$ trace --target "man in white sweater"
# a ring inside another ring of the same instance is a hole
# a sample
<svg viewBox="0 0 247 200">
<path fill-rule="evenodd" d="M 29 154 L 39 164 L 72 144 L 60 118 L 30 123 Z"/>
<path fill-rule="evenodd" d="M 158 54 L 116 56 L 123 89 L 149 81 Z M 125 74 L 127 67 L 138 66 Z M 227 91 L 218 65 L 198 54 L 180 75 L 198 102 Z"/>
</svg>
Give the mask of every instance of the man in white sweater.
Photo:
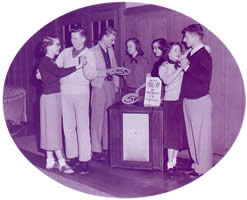
<svg viewBox="0 0 247 200">
<path fill-rule="evenodd" d="M 86 37 L 85 30 L 79 26 L 75 26 L 71 32 L 71 40 L 73 47 L 66 48 L 61 52 L 56 61 L 57 65 L 64 68 L 74 66 L 81 62 L 84 67 L 80 70 L 78 70 L 70 75 L 61 79 L 60 83 L 61 83 L 62 108 L 63 110 L 63 123 L 65 138 L 66 156 L 70 160 L 69 164 L 73 167 L 75 172 L 82 174 L 88 173 L 88 169 L 89 167 L 88 162 L 91 158 L 91 145 L 89 127 L 89 108 L 90 90 L 89 85 L 91 80 L 95 78 L 97 74 L 96 67 L 96 63 L 94 53 L 85 46 Z"/>
</svg>

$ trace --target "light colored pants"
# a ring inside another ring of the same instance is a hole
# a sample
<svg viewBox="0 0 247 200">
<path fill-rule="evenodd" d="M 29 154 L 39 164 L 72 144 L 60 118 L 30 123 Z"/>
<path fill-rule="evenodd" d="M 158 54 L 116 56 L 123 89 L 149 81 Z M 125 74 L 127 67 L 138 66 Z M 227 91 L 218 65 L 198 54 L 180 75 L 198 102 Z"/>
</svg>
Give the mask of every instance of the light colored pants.
<svg viewBox="0 0 247 200">
<path fill-rule="evenodd" d="M 115 89 L 114 85 L 112 81 L 104 81 L 103 87 L 101 89 L 99 88 L 94 87 L 92 91 L 92 96 L 91 103 L 92 107 L 91 128 L 92 150 L 92 152 L 102 152 L 102 149 L 107 151 L 108 147 L 108 117 L 107 108 L 108 108 L 114 103 L 115 95 Z"/>
<path fill-rule="evenodd" d="M 210 96 L 206 95 L 198 99 L 183 99 L 183 106 L 185 119 L 186 129 L 189 147 L 191 156 L 194 162 L 192 167 L 198 174 L 203 174 L 209 170 L 212 166 L 213 153 L 212 146 L 212 104 Z"/>
<path fill-rule="evenodd" d="M 62 101 L 63 119 L 63 123 L 65 139 L 66 154 L 67 158 L 71 158 L 78 157 L 80 161 L 89 161 L 91 158 L 91 145 L 89 129 L 89 92 L 84 94 L 62 94 Z"/>
</svg>

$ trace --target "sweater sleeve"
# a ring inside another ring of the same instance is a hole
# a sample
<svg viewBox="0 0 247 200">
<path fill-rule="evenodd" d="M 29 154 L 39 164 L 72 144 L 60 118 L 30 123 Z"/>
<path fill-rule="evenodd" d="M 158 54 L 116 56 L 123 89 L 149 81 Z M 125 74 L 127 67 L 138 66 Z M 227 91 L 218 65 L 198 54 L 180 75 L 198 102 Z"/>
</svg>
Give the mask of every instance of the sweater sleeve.
<svg viewBox="0 0 247 200">
<path fill-rule="evenodd" d="M 88 80 L 92 80 L 92 79 L 96 78 L 97 74 L 96 65 L 96 61 L 95 56 L 93 52 L 89 51 L 87 55 L 87 63 L 83 69 L 83 72 L 85 76 Z"/>
<path fill-rule="evenodd" d="M 178 76 L 181 72 L 182 74 L 182 68 L 178 68 L 174 71 L 169 69 L 174 66 L 170 65 L 166 62 L 165 63 L 161 65 L 159 72 L 159 75 L 162 81 L 167 85 L 168 85 L 174 81 Z"/>
<path fill-rule="evenodd" d="M 58 67 L 55 63 L 49 62 L 48 62 L 45 67 L 46 67 L 47 71 L 56 76 L 60 78 L 67 76 L 76 71 L 76 67 L 62 68 L 58 68 Z"/>
<path fill-rule="evenodd" d="M 192 78 L 204 83 L 210 82 L 211 78 L 212 68 L 212 59 L 210 55 L 205 55 L 198 58 L 197 57 L 198 61 L 196 62 L 191 62 L 189 67 L 188 69 L 185 73 L 190 76 L 192 77 Z"/>
<path fill-rule="evenodd" d="M 152 67 L 150 67 L 149 61 L 144 57 L 143 61 L 143 65 L 145 72 L 145 74 L 151 73 L 152 69 Z"/>
</svg>

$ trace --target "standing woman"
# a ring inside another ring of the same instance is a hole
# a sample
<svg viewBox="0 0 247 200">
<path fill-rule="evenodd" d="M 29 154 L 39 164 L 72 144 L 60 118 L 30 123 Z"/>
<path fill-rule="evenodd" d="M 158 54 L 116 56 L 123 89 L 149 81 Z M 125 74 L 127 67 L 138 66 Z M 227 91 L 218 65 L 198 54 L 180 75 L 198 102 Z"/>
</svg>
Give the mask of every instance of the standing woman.
<svg viewBox="0 0 247 200">
<path fill-rule="evenodd" d="M 132 93 L 135 93 L 137 89 L 144 85 L 145 87 L 146 76 L 151 73 L 151 68 L 145 56 L 144 58 L 144 53 L 142 49 L 140 41 L 136 38 L 131 38 L 126 41 L 127 54 L 128 56 L 124 63 L 124 67 L 128 68 L 131 72 L 125 77 L 124 90 L 123 88 L 124 94 Z M 144 92 L 142 92 L 141 95 L 144 96 Z"/>
<path fill-rule="evenodd" d="M 43 39 L 42 43 L 41 50 L 44 55 L 40 60 L 39 69 L 42 79 L 42 87 L 43 89 L 40 101 L 40 118 L 41 136 L 41 140 L 40 147 L 46 151 L 46 169 L 50 169 L 57 168 L 63 173 L 70 174 L 74 172 L 66 163 L 62 153 L 62 114 L 61 102 L 60 89 L 60 78 L 68 75 L 74 72 L 82 67 L 81 64 L 75 67 L 65 68 L 58 68 L 54 61 L 56 56 L 58 55 L 61 47 L 59 39 L 56 37 L 50 37 L 48 36 Z M 53 153 L 55 153 L 58 160 L 58 164 L 55 160 Z"/>
<path fill-rule="evenodd" d="M 153 68 L 151 73 L 151 77 L 159 77 L 159 68 L 164 61 L 166 61 L 166 57 L 165 55 L 168 42 L 163 38 L 157 38 L 159 39 L 155 39 L 152 43 L 152 47 L 154 55 L 159 59 L 154 63 Z M 162 85 L 161 93 L 161 97 L 163 97 L 165 93 L 164 92 L 164 82 Z"/>
<path fill-rule="evenodd" d="M 186 132 L 184 119 L 183 108 L 183 101 L 179 98 L 180 96 L 181 86 L 183 78 L 184 73 L 181 67 L 178 66 L 178 62 L 181 56 L 181 45 L 178 43 L 169 43 L 167 47 L 166 60 L 159 68 L 159 75 L 162 80 L 165 84 L 164 109 L 164 148 L 168 148 L 168 156 L 167 169 L 168 177 L 175 178 L 175 169 L 177 161 L 177 157 L 179 150 L 185 149 L 187 146 Z"/>
<path fill-rule="evenodd" d="M 167 41 L 163 38 L 160 38 L 153 40 L 152 45 L 152 47 L 154 55 L 159 59 L 154 63 L 153 68 L 151 74 L 152 77 L 159 77 L 159 68 L 161 65 L 165 60 L 165 55 L 164 57 L 165 53 L 167 44 Z"/>
</svg>

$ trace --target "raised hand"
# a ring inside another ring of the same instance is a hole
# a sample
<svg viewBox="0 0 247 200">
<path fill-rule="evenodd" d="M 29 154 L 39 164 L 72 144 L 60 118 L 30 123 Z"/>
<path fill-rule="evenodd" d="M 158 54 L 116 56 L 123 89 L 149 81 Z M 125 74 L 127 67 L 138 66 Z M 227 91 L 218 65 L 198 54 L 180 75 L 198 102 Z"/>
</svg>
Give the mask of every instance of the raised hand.
<svg viewBox="0 0 247 200">
<path fill-rule="evenodd" d="M 39 69 L 37 69 L 36 72 L 36 78 L 39 80 L 43 79 L 41 77 L 41 75 Z"/>
<path fill-rule="evenodd" d="M 80 56 L 79 59 L 79 65 L 83 66 L 82 67 L 86 65 L 87 63 L 87 57 L 85 56 Z"/>
<path fill-rule="evenodd" d="M 181 66 L 184 71 L 188 66 L 190 64 L 189 61 L 186 57 L 181 57 L 179 60 L 179 66 Z"/>
</svg>

